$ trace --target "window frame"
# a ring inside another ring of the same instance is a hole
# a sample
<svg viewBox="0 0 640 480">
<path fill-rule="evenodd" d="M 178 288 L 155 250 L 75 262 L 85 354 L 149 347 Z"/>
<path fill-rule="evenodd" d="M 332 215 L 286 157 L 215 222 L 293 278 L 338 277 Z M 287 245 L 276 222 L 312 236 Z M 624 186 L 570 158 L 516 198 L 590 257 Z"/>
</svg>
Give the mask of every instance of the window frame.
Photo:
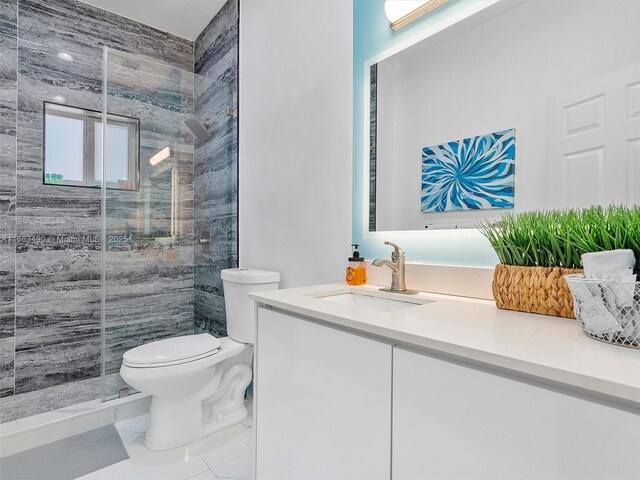
<svg viewBox="0 0 640 480">
<path fill-rule="evenodd" d="M 48 186 L 64 186 L 90 188 L 101 188 L 100 184 L 96 186 L 95 165 L 96 161 L 95 152 L 95 125 L 102 123 L 102 115 L 101 111 L 52 102 L 44 101 L 43 105 L 42 184 Z M 48 114 L 83 121 L 83 181 L 63 180 L 62 184 L 49 183 L 45 182 L 46 168 L 46 127 Z M 128 149 L 129 159 L 134 158 L 134 162 L 128 162 L 128 181 L 134 185 L 133 189 L 120 188 L 117 182 L 107 182 L 106 188 L 114 190 L 125 190 L 138 191 L 140 184 L 140 160 L 141 156 L 140 137 L 140 119 L 121 115 L 107 114 L 107 125 L 126 126 L 128 129 Z"/>
</svg>

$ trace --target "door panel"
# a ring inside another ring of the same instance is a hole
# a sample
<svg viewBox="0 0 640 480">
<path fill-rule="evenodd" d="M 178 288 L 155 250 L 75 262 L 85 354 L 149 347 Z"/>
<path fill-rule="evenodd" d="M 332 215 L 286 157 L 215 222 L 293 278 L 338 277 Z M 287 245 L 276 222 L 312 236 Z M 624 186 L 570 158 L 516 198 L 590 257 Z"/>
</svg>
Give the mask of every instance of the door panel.
<svg viewBox="0 0 640 480">
<path fill-rule="evenodd" d="M 548 137 L 547 182 L 550 205 L 555 207 L 580 208 L 596 204 L 605 205 L 613 203 L 636 204 L 640 199 L 640 188 L 636 181 L 640 169 L 637 145 L 640 140 L 640 64 L 635 64 L 574 88 L 550 100 L 548 108 Z"/>
<path fill-rule="evenodd" d="M 354 480 L 389 479 L 391 448 L 391 347 L 392 346 L 260 307 L 258 317 L 258 332 L 256 358 L 256 382 L 257 478 L 261 480 L 343 479 Z"/>
</svg>

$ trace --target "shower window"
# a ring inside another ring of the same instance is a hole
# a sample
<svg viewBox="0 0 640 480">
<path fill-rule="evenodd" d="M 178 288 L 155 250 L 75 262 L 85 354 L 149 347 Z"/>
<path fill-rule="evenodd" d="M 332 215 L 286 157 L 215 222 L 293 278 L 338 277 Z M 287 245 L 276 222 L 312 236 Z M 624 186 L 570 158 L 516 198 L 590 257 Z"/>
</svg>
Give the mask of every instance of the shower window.
<svg viewBox="0 0 640 480">
<path fill-rule="evenodd" d="M 47 184 L 90 187 L 100 187 L 102 182 L 102 112 L 45 102 L 44 115 L 44 156 L 43 183 Z M 134 190 L 138 189 L 139 165 L 139 133 L 140 123 L 139 119 L 109 114 L 107 121 L 107 159 L 106 184 L 108 188 Z"/>
</svg>

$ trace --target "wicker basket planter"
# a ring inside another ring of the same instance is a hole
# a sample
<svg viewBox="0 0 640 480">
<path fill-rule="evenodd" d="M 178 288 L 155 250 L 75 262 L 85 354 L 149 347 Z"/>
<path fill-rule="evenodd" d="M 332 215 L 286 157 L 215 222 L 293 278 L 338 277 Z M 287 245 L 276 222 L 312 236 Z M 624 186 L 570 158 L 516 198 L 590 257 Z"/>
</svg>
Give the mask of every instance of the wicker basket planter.
<svg viewBox="0 0 640 480">
<path fill-rule="evenodd" d="M 583 273 L 581 269 L 573 269 L 557 267 L 528 267 L 499 264 L 495 269 L 492 286 L 493 294 L 497 308 L 569 318 L 575 318 L 573 310 L 573 297 L 563 276 L 567 274 Z"/>
</svg>

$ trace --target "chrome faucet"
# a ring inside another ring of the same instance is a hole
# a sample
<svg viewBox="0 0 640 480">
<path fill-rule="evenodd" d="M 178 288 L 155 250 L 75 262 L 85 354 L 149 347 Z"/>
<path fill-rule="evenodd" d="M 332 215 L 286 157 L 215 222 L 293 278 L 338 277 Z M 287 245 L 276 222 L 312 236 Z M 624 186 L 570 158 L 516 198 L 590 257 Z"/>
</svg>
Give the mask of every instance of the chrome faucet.
<svg viewBox="0 0 640 480">
<path fill-rule="evenodd" d="M 391 261 L 380 258 L 373 260 L 372 265 L 377 267 L 388 266 L 392 271 L 392 280 L 390 288 L 382 288 L 379 290 L 384 291 L 406 294 L 415 294 L 419 292 L 412 290 L 408 290 L 406 287 L 405 274 L 405 252 L 396 243 L 385 241 L 385 245 L 391 245 L 394 249 L 391 256 Z"/>
</svg>

